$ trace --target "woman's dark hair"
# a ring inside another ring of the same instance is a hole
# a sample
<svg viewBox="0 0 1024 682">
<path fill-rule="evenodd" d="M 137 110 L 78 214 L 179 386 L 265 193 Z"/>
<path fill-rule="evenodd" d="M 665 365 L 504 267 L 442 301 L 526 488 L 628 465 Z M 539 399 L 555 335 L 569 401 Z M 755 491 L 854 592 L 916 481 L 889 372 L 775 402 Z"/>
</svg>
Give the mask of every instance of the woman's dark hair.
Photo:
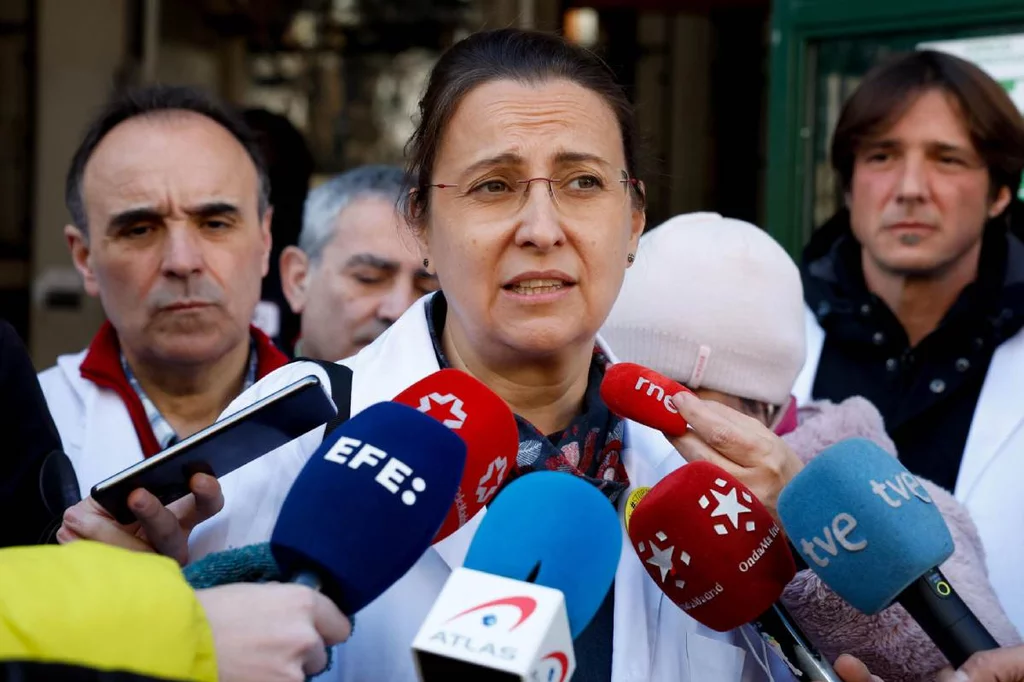
<svg viewBox="0 0 1024 682">
<path fill-rule="evenodd" d="M 939 52 L 922 50 L 900 56 L 870 71 L 843 107 L 834 134 L 831 149 L 831 161 L 845 192 L 850 190 L 855 158 L 861 145 L 894 124 L 914 103 L 920 95 L 932 90 L 942 91 L 955 100 L 973 144 L 988 168 L 992 196 L 1002 187 L 1008 187 L 1014 194 L 1020 185 L 1024 158 L 1024 120 L 1003 87 L 973 64 L 957 57 Z"/>
<path fill-rule="evenodd" d="M 618 122 L 623 143 L 626 169 L 631 178 L 637 176 L 638 134 L 632 105 L 609 67 L 596 55 L 553 34 L 515 29 L 500 29 L 473 34 L 457 43 L 443 54 L 432 70 L 425 93 L 419 104 L 420 121 L 407 146 L 408 175 L 413 191 L 406 193 L 406 213 L 413 223 L 427 213 L 433 168 L 446 127 L 460 101 L 476 87 L 497 80 L 506 79 L 531 84 L 553 79 L 565 79 L 592 91 L 604 99 L 613 111 Z M 643 191 L 639 185 L 632 185 L 635 189 L 634 198 L 639 206 L 644 202 Z"/>
</svg>

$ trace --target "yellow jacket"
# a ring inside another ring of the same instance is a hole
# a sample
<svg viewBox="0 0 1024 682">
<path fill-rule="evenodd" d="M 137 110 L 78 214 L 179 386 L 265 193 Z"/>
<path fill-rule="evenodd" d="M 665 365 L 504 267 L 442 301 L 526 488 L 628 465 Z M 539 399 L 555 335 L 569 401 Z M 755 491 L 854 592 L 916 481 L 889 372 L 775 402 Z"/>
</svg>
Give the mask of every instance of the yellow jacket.
<svg viewBox="0 0 1024 682">
<path fill-rule="evenodd" d="M 0 679 L 46 680 L 77 679 L 104 679 L 104 672 L 128 673 L 127 679 L 196 682 L 217 681 L 217 669 L 212 635 L 202 608 L 174 560 L 154 555 L 135 553 L 91 542 L 79 541 L 66 546 L 20 547 L 0 550 Z M 92 677 L 82 677 L 84 671 L 92 671 Z"/>
</svg>

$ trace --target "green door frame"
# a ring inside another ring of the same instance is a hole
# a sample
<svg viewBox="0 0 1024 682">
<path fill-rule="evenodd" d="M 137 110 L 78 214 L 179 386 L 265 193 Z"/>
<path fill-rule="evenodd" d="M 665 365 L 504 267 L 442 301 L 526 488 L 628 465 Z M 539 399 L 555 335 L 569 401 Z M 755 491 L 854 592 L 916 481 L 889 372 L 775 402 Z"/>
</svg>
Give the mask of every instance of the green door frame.
<svg viewBox="0 0 1024 682">
<path fill-rule="evenodd" d="M 987 27 L 997 31 L 1000 25 L 1024 22 L 1024 0 L 775 0 L 772 15 L 769 99 L 769 141 L 766 198 L 767 230 L 797 259 L 804 245 L 808 215 L 806 206 L 813 139 L 809 88 L 813 87 L 808 56 L 811 43 L 824 39 L 842 37 L 861 37 L 898 32 L 948 30 L 954 37 L 972 28 L 974 33 Z"/>
</svg>

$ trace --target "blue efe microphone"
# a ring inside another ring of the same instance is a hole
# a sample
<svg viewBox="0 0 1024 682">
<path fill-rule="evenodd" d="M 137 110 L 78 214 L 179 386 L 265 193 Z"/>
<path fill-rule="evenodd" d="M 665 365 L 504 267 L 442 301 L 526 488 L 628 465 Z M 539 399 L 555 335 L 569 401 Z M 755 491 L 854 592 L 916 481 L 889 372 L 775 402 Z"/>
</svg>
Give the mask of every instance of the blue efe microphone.
<svg viewBox="0 0 1024 682">
<path fill-rule="evenodd" d="M 784 528 L 807 564 L 830 588 L 859 611 L 872 616 L 898 600 L 956 668 L 974 653 L 999 646 L 936 568 L 952 554 L 954 547 L 947 525 L 926 489 L 898 460 L 867 439 L 849 439 L 831 446 L 812 460 L 779 494 L 778 512 Z"/>
<path fill-rule="evenodd" d="M 607 498 L 594 485 L 565 472 L 543 471 L 530 473 L 515 480 L 502 490 L 488 509 L 474 537 L 464 562 L 466 568 L 548 587 L 563 592 L 572 638 L 577 637 L 591 621 L 607 594 L 614 579 L 621 553 L 622 533 L 617 513 Z"/>
<path fill-rule="evenodd" d="M 403 576 L 427 550 L 451 506 L 459 486 L 466 457 L 466 444 L 457 434 L 437 420 L 413 408 L 386 401 L 366 408 L 332 431 L 309 459 L 287 494 L 270 541 L 271 552 L 286 578 L 319 589 L 349 615 L 355 614 Z"/>
</svg>

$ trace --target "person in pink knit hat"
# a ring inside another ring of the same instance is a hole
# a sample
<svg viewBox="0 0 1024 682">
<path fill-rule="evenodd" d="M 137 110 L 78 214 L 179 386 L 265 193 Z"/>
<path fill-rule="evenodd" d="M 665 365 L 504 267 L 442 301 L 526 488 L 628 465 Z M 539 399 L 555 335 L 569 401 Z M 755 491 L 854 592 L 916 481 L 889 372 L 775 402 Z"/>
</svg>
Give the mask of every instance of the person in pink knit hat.
<svg viewBox="0 0 1024 682">
<path fill-rule="evenodd" d="M 899 456 L 877 409 L 864 398 L 852 397 L 840 403 L 813 402 L 798 410 L 790 392 L 805 360 L 803 292 L 798 268 L 779 244 L 757 226 L 711 213 L 678 215 L 643 236 L 636 257 L 601 334 L 620 361 L 642 364 L 683 384 L 703 398 L 720 402 L 762 422 L 781 436 L 805 463 L 840 440 L 857 437 L 870 439 L 892 455 Z M 786 589 L 782 599 L 817 648 L 832 661 L 843 651 L 857 657 L 886 682 L 930 682 L 950 664 L 903 608 L 897 604 L 874 616 L 860 614 L 824 585 L 811 570 L 802 570 Z M 949 526 L 957 549 L 940 568 L 960 595 L 1002 646 L 1018 645 L 1022 639 L 1002 609 L 988 579 L 983 549 L 976 529 L 966 509 L 945 490 L 928 481 L 923 481 Z"/>
</svg>

